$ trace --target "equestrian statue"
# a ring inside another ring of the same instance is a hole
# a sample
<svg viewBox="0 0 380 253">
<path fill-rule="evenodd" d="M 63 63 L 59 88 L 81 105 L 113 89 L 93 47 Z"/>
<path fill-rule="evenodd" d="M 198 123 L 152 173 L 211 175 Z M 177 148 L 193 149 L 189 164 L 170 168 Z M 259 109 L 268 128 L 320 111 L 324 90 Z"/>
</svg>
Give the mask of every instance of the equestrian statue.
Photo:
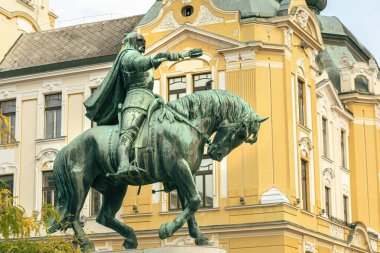
<svg viewBox="0 0 380 253">
<path fill-rule="evenodd" d="M 233 93 L 221 90 L 207 90 L 194 93 L 166 104 L 161 97 L 152 93 L 154 79 L 153 72 L 163 61 L 177 61 L 188 57 L 192 58 L 202 56 L 202 50 L 194 49 L 182 54 L 177 52 L 161 52 L 151 56 L 144 56 L 146 42 L 141 34 L 134 32 L 127 35 L 124 41 L 125 46 L 118 55 L 112 67 L 99 87 L 84 103 L 87 111 L 86 116 L 98 124 L 77 137 L 58 153 L 54 163 L 53 170 L 58 198 L 56 208 L 60 214 L 60 218 L 53 218 L 50 223 L 49 233 L 70 228 L 74 230 L 83 252 L 93 251 L 94 246 L 85 233 L 79 219 L 81 210 L 91 186 L 103 195 L 102 207 L 96 219 L 97 222 L 116 231 L 125 239 L 123 245 L 126 249 L 137 248 L 138 244 L 134 229 L 114 218 L 120 208 L 129 185 L 139 186 L 162 182 L 165 193 L 177 189 L 183 211 L 171 222 L 161 225 L 159 232 L 160 240 L 171 236 L 187 222 L 190 236 L 194 238 L 197 245 L 209 245 L 209 241 L 198 226 L 194 215 L 202 200 L 197 191 L 193 176 L 199 168 L 206 143 L 208 155 L 214 160 L 220 161 L 235 148 L 245 142 L 252 144 L 257 141 L 260 124 L 267 119 L 259 117 L 249 104 Z M 211 136 L 216 133 L 211 141 Z"/>
</svg>

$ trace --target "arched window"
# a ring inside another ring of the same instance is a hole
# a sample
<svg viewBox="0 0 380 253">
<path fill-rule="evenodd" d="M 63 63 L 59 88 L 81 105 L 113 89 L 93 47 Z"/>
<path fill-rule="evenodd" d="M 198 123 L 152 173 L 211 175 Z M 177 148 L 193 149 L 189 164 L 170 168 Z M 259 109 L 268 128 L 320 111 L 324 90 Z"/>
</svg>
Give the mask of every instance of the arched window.
<svg viewBox="0 0 380 253">
<path fill-rule="evenodd" d="M 369 92 L 368 85 L 368 80 L 365 76 L 361 75 L 357 75 L 359 76 L 356 76 L 355 81 L 355 90 L 359 92 Z"/>
</svg>

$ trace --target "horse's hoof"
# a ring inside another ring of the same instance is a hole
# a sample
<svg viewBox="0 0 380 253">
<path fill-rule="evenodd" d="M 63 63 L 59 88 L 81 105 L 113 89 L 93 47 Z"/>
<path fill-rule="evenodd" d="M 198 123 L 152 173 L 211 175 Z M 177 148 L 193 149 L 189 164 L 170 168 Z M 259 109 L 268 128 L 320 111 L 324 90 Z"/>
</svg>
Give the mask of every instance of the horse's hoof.
<svg viewBox="0 0 380 253">
<path fill-rule="evenodd" d="M 207 237 L 202 235 L 201 237 L 195 239 L 195 244 L 197 245 L 208 246 L 212 246 L 212 245 Z"/>
<path fill-rule="evenodd" d="M 125 239 L 123 245 L 124 248 L 127 249 L 136 249 L 138 245 L 138 243 L 137 239 Z"/>
<path fill-rule="evenodd" d="M 169 237 L 173 234 L 172 230 L 171 226 L 172 228 L 172 223 L 168 222 L 166 223 L 161 225 L 159 231 L 159 237 L 162 241 L 163 240 Z"/>
</svg>

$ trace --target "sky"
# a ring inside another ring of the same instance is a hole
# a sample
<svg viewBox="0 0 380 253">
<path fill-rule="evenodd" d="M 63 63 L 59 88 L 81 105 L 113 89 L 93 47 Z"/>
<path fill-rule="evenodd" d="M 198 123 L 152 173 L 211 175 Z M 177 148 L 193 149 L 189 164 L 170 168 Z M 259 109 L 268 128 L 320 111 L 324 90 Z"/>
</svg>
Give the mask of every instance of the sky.
<svg viewBox="0 0 380 253">
<path fill-rule="evenodd" d="M 59 17 L 57 21 L 57 27 L 79 24 L 114 18 L 144 14 L 156 0 L 77 0 L 50 0 L 50 7 Z M 345 25 L 375 57 L 380 65 L 380 0 L 363 0 L 359 1 L 349 0 L 328 0 L 327 8 L 321 13 L 322 15 L 338 17 Z"/>
</svg>

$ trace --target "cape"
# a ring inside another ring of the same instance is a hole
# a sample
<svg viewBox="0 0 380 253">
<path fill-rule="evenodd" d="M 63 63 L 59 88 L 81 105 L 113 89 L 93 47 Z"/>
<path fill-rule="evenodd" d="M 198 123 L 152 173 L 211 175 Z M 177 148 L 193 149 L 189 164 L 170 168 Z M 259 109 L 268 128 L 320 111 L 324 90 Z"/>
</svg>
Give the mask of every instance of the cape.
<svg viewBox="0 0 380 253">
<path fill-rule="evenodd" d="M 128 49 L 125 49 L 117 55 L 116 59 L 113 64 L 111 70 L 107 74 L 103 81 L 89 98 L 83 102 L 86 109 L 86 116 L 91 120 L 97 123 L 97 125 L 113 125 L 118 124 L 118 104 L 124 102 L 126 94 L 123 81 L 119 71 L 121 63 L 121 59 Z"/>
</svg>

